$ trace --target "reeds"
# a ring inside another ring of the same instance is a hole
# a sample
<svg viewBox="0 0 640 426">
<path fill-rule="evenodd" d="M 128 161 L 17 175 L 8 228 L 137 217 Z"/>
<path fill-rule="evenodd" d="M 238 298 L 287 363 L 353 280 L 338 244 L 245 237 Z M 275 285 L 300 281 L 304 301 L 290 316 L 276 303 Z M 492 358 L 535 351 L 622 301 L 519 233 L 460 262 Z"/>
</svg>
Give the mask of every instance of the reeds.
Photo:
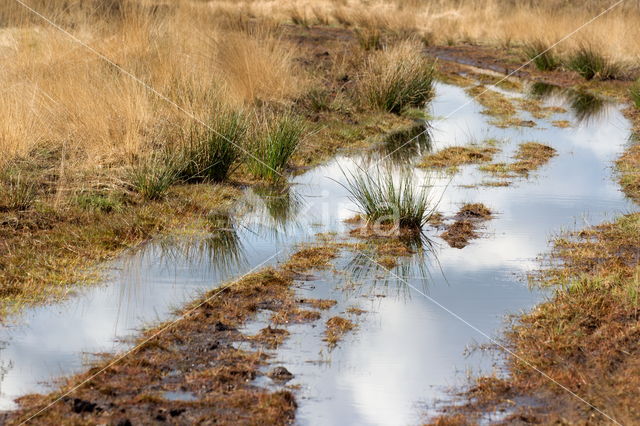
<svg viewBox="0 0 640 426">
<path fill-rule="evenodd" d="M 359 170 L 352 172 L 344 173 L 346 183 L 343 185 L 349 193 L 349 197 L 356 205 L 369 224 L 384 225 L 393 225 L 399 228 L 419 230 L 426 224 L 434 210 L 431 200 L 429 186 L 418 186 L 414 181 L 411 174 L 405 172 L 398 177 L 394 177 L 390 172 L 378 170 L 374 172 Z"/>
</svg>

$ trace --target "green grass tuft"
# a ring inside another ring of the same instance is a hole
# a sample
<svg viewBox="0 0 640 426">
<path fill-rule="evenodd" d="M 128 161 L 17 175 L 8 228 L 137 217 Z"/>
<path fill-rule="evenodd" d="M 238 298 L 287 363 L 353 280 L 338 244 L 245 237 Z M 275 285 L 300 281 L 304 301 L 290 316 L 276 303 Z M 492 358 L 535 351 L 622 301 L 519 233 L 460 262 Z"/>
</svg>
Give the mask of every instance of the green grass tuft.
<svg viewBox="0 0 640 426">
<path fill-rule="evenodd" d="M 28 210 L 34 203 L 37 195 L 34 183 L 20 174 L 14 175 L 7 175 L 0 180 L 0 211 L 21 211 Z"/>
<path fill-rule="evenodd" d="M 525 45 L 524 50 L 525 55 L 532 61 L 536 68 L 542 71 L 549 71 L 557 69 L 560 65 L 560 60 L 556 57 L 545 43 L 539 40 Z"/>
<path fill-rule="evenodd" d="M 577 51 L 569 60 L 568 67 L 577 72 L 584 78 L 588 80 L 596 79 L 601 80 L 614 79 L 618 77 L 622 74 L 622 66 L 598 53 L 592 46 L 582 46 Z"/>
<path fill-rule="evenodd" d="M 132 187 L 144 198 L 148 200 L 156 200 L 164 198 L 167 191 L 173 184 L 179 180 L 180 174 L 174 157 L 168 155 L 164 154 L 154 154 L 142 160 L 132 167 L 129 172 L 129 180 Z"/>
<path fill-rule="evenodd" d="M 246 119 L 242 113 L 236 112 L 222 112 L 212 117 L 207 127 L 198 126 L 193 128 L 186 144 L 182 149 L 180 162 L 181 164 L 179 173 L 180 177 L 186 181 L 193 182 L 207 181 L 216 182 L 222 182 L 227 178 L 232 166 L 240 156 L 241 151 L 240 147 L 244 145 L 248 127 Z"/>
<path fill-rule="evenodd" d="M 404 229 L 420 229 L 426 224 L 434 210 L 430 196 L 430 187 L 426 186 L 418 187 L 409 173 L 404 173 L 397 179 L 387 172 L 383 173 L 379 170 L 373 173 L 361 170 L 357 172 L 345 173 L 346 184 L 344 186 L 349 192 L 351 200 L 355 203 L 362 214 L 369 223 L 392 224 Z"/>
<path fill-rule="evenodd" d="M 286 114 L 275 121 L 270 121 L 255 139 L 253 152 L 254 158 L 250 158 L 250 168 L 253 174 L 260 178 L 271 181 L 278 181 L 281 177 L 286 168 L 288 163 L 298 146 L 306 129 L 306 125 L 302 119 L 291 114 Z"/>
</svg>

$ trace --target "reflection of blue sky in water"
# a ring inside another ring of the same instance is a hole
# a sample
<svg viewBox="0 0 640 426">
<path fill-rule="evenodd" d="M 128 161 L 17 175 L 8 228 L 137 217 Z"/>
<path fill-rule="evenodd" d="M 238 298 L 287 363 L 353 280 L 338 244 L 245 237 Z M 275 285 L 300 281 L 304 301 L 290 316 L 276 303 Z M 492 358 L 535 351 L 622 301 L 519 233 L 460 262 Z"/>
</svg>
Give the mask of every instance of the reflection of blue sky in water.
<svg viewBox="0 0 640 426">
<path fill-rule="evenodd" d="M 517 180 L 508 188 L 463 188 L 458 185 L 478 183 L 484 176 L 469 166 L 449 184 L 440 204 L 440 210 L 452 215 L 463 202 L 482 202 L 498 213 L 484 231 L 489 237 L 477 240 L 463 250 L 452 249 L 445 245 L 435 251 L 444 276 L 438 272 L 438 265 L 431 264 L 431 281 L 412 279 L 411 284 L 421 290 L 425 288 L 428 295 L 488 335 L 496 336 L 507 312 L 516 313 L 532 307 L 543 295 L 529 291 L 524 275 L 539 265 L 534 258 L 548 249 L 549 237 L 563 229 L 581 228 L 611 218 L 634 208 L 622 195 L 611 179 L 611 161 L 616 158 L 629 133 L 628 124 L 617 109 L 610 107 L 595 121 L 585 121 L 579 128 L 558 129 L 545 122 L 535 129 L 499 129 L 488 126 L 477 105 L 471 104 L 446 120 L 434 122 L 432 134 L 435 148 L 466 143 L 472 134 L 478 142 L 491 137 L 507 140 L 501 157 L 507 161 L 519 142 L 534 140 L 553 145 L 559 154 L 528 180 Z M 318 353 L 324 327 L 295 326 L 293 334 L 280 350 L 276 359 L 297 375 L 293 383 L 303 385 L 297 422 L 304 424 L 361 424 L 408 424 L 420 422 L 420 414 L 426 412 L 424 404 L 445 396 L 446 388 L 462 382 L 468 371 L 491 371 L 494 360 L 477 352 L 465 359 L 464 352 L 467 345 L 486 342 L 486 338 L 412 290 L 409 298 L 396 296 L 392 283 L 387 290 L 379 286 L 369 292 L 387 297 L 360 298 L 339 289 L 341 277 L 326 273 L 321 280 L 304 284 L 301 294 L 307 297 L 334 298 L 340 303 L 325 316 L 340 314 L 353 304 L 371 312 L 360 322 L 358 331 L 345 337 L 344 342 L 331 352 Z M 468 100 L 462 88 L 441 87 L 433 105 L 435 117 L 443 117 Z M 553 120 L 572 119 L 569 113 L 554 115 Z M 366 294 L 365 283 L 357 287 Z M 419 183 L 423 172 L 416 171 Z"/>
<path fill-rule="evenodd" d="M 232 224 L 237 240 L 228 232 L 224 242 L 203 240 L 151 243 L 116 262 L 109 281 L 103 286 L 87 288 L 63 303 L 32 309 L 0 331 L 0 340 L 6 342 L 0 356 L 7 370 L 0 386 L 3 407 L 9 407 L 11 399 L 24 393 L 45 390 L 39 383 L 80 369 L 86 352 L 100 352 L 122 348 L 115 340 L 167 315 L 200 292 L 251 269 L 281 250 L 301 241 L 311 241 L 315 232 L 345 230 L 341 220 L 353 216 L 353 206 L 348 202 L 344 188 L 326 176 L 341 177 L 340 166 L 347 169 L 353 160 L 341 158 L 293 179 L 298 183 L 284 202 L 272 193 L 249 193 L 243 217 Z M 444 145 L 466 143 L 473 134 L 478 141 L 491 136 L 506 140 L 505 159 L 519 141 L 536 140 L 553 145 L 560 154 L 527 181 L 517 181 L 509 188 L 461 188 L 459 184 L 479 182 L 480 176 L 473 167 L 467 168 L 449 184 L 439 207 L 445 213 L 454 213 L 463 201 L 481 201 L 498 213 L 496 218 L 486 224 L 489 237 L 477 240 L 461 251 L 437 244 L 436 251 L 446 281 L 435 265 L 429 265 L 432 279 L 426 288 L 428 294 L 488 334 L 496 334 L 505 313 L 528 308 L 538 299 L 521 280 L 523 272 L 535 268 L 535 257 L 546 250 L 549 236 L 565 227 L 584 227 L 586 217 L 591 224 L 631 209 L 610 178 L 610 165 L 628 136 L 629 127 L 617 109 L 610 107 L 600 121 L 585 122 L 579 128 L 557 129 L 546 123 L 536 129 L 498 129 L 488 126 L 477 105 L 472 103 L 445 121 L 436 119 L 432 133 L 436 150 Z M 305 362 L 318 359 L 320 327 L 292 327 L 297 331 L 279 354 L 303 386 L 299 421 L 317 419 L 317 423 L 405 423 L 417 420 L 416 403 L 439 395 L 443 385 L 454 384 L 457 370 L 488 365 L 463 359 L 464 346 L 483 339 L 466 326 L 413 292 L 394 292 L 394 283 L 389 284 L 387 297 L 371 300 L 358 293 L 333 292 L 337 278 L 327 275 L 329 282 L 317 281 L 311 294 L 339 298 L 343 307 L 355 304 L 376 313 L 368 315 L 358 331 L 327 356 L 332 363 L 318 365 Z M 433 105 L 435 117 L 444 117 L 469 99 L 461 88 L 441 85 Z M 296 217 L 295 222 L 274 218 L 275 214 Z M 553 119 L 572 119 L 571 113 L 556 115 Z M 413 280 L 417 288 L 425 288 L 425 280 Z M 418 182 L 426 178 L 423 171 L 416 171 Z M 436 182 L 442 189 L 447 180 Z M 277 259 L 286 259 L 286 250 Z"/>
</svg>

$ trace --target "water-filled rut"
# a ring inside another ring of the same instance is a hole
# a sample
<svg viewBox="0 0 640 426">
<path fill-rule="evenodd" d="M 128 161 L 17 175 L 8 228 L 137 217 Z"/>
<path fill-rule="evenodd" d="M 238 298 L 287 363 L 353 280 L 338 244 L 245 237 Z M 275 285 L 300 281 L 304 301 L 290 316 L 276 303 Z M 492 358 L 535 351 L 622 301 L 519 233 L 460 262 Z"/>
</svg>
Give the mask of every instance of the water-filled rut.
<svg viewBox="0 0 640 426">
<path fill-rule="evenodd" d="M 482 202 L 496 214 L 481 231 L 482 237 L 463 249 L 453 249 L 436 236 L 442 231 L 426 227 L 425 235 L 435 243 L 431 250 L 400 260 L 392 275 L 363 255 L 346 249 L 335 262 L 335 271 L 317 272 L 313 280 L 297 282 L 300 297 L 335 299 L 338 303 L 317 322 L 290 326 L 291 337 L 274 353 L 273 363 L 286 366 L 296 377 L 287 385 L 298 385 L 298 423 L 408 424 L 418 422 L 436 399 L 446 397 L 447 388 L 464 380 L 468 371 L 491 371 L 494 360 L 478 351 L 467 354 L 468 346 L 489 341 L 483 335 L 496 335 L 504 324 L 505 315 L 529 309 L 544 297 L 544 293 L 530 289 L 524 276 L 539 266 L 536 257 L 547 250 L 550 236 L 565 229 L 581 228 L 608 220 L 633 208 L 611 178 L 611 163 L 623 149 L 631 130 L 617 105 L 599 102 L 586 108 L 571 95 L 551 93 L 545 102 L 568 109 L 547 119 L 537 119 L 523 112 L 522 118 L 537 123 L 533 128 L 497 128 L 460 87 L 440 84 L 431 107 L 431 141 L 418 140 L 391 156 L 377 167 L 410 167 L 428 145 L 435 149 L 495 138 L 504 159 L 509 159 L 521 141 L 539 141 L 555 148 L 558 155 L 527 179 L 518 178 L 508 187 L 477 186 L 488 177 L 475 166 L 465 166 L 452 178 L 412 167 L 416 185 L 432 185 L 438 208 L 446 217 L 454 214 L 463 202 Z M 225 230 L 211 235 L 169 238 L 150 242 L 109 265 L 109 278 L 103 285 L 85 288 L 66 301 L 28 310 L 0 329 L 1 353 L 0 408 L 10 409 L 16 396 L 49 390 L 54 379 L 81 370 L 90 354 L 121 350 L 127 347 L 127 338 L 143 326 L 168 318 L 173 310 L 206 291 L 260 266 L 281 262 L 301 243 L 314 241 L 317 233 L 333 232 L 345 236 L 350 226 L 343 221 L 355 215 L 343 184 L 343 172 L 369 166 L 392 149 L 382 146 L 380 150 L 357 156 L 339 157 L 292 179 L 289 191 L 247 190 L 236 218 L 225 219 Z M 367 312 L 350 316 L 359 326 L 330 351 L 323 340 L 324 320 L 356 307 Z M 267 325 L 261 315 L 246 328 L 250 333 Z M 552 120 L 569 120 L 573 127 L 552 127 Z M 267 386 L 280 386 L 263 377 L 257 383 Z"/>
</svg>

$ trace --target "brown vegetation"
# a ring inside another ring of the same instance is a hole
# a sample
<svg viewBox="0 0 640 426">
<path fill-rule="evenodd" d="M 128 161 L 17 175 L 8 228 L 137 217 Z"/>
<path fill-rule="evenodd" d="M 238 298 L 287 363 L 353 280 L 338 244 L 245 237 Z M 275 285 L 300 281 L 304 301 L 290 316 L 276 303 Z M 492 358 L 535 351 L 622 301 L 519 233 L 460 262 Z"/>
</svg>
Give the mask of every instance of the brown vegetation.
<svg viewBox="0 0 640 426">
<path fill-rule="evenodd" d="M 326 160 L 339 149 L 357 145 L 392 128 L 411 122 L 405 117 L 361 108 L 354 91 L 355 77 L 361 74 L 371 52 L 362 51 L 354 37 L 339 30 L 317 31 L 280 27 L 270 20 L 254 21 L 227 9 L 227 13 L 201 3 L 181 2 L 157 9 L 126 1 L 115 1 L 116 12 L 82 2 L 68 8 L 61 2 L 38 2 L 33 6 L 55 17 L 67 30 L 170 99 L 170 103 L 114 67 L 53 28 L 44 25 L 17 5 L 0 5 L 0 14 L 8 26 L 0 30 L 0 38 L 12 48 L 0 50 L 3 60 L 9 64 L 0 74 L 0 82 L 7 90 L 0 106 L 4 123 L 0 125 L 0 217 L 0 302 L 2 309 L 46 301 L 66 293 L 70 284 L 95 278 L 83 272 L 87 267 L 115 255 L 158 232 L 195 225 L 212 210 L 226 209 L 240 193 L 234 186 L 259 181 L 249 166 L 256 139 L 284 114 L 304 118 L 306 134 L 281 173 L 288 167 L 304 167 Z M 194 161 L 185 155 L 195 142 L 207 144 L 215 135 L 217 113 L 238 112 L 248 128 L 228 159 L 229 177 L 219 185 L 198 182 L 199 188 L 181 183 L 202 180 L 180 175 Z M 379 55 L 390 58 L 397 54 L 391 46 Z M 413 45 L 404 43 L 402 49 L 406 54 Z M 205 193 L 203 204 L 194 200 Z"/>
<path fill-rule="evenodd" d="M 448 243 L 450 247 L 461 249 L 467 246 L 471 240 L 478 237 L 477 229 L 483 221 L 489 220 L 493 214 L 487 207 L 480 203 L 469 203 L 462 206 L 454 217 L 455 221 L 451 224 L 445 226 L 446 230 L 439 236 Z"/>
<path fill-rule="evenodd" d="M 525 142 L 520 145 L 514 156 L 514 161 L 510 163 L 493 163 L 480 166 L 480 170 L 502 178 L 511 179 L 520 176 L 525 177 L 545 164 L 556 155 L 556 150 L 549 146 L 536 142 Z"/>
<path fill-rule="evenodd" d="M 374 48 L 390 39 L 412 35 L 421 37 L 426 43 L 448 45 L 474 42 L 509 48 L 535 43 L 547 46 L 575 30 L 578 26 L 589 21 L 613 4 L 602 0 L 592 0 L 581 3 L 579 7 L 574 3 L 563 0 L 545 0 L 537 2 L 521 2 L 516 5 L 505 0 L 489 0 L 481 2 L 466 0 L 460 1 L 442 0 L 426 3 L 400 0 L 367 2 L 359 1 L 346 2 L 329 0 L 319 1 L 296 0 L 275 3 L 264 0 L 239 2 L 245 13 L 306 25 L 337 25 L 359 29 L 375 36 L 379 41 L 370 45 Z M 591 46 L 615 61 L 635 61 L 639 37 L 636 23 L 639 17 L 637 8 L 632 4 L 623 3 L 581 30 L 578 34 L 555 48 L 553 52 L 556 56 L 569 57 L 585 45 Z M 238 3 L 220 0 L 214 2 L 227 11 L 238 7 Z"/>
<path fill-rule="evenodd" d="M 336 257 L 339 249 L 335 246 L 322 245 L 315 247 L 305 247 L 293 254 L 289 260 L 283 265 L 283 268 L 292 271 L 296 271 L 298 272 L 307 270 L 313 267 L 315 268 L 328 267 L 330 261 Z"/>
<path fill-rule="evenodd" d="M 489 162 L 493 159 L 493 155 L 500 150 L 492 147 L 475 145 L 461 147 L 457 146 L 445 148 L 435 153 L 426 155 L 419 165 L 419 167 L 432 168 L 439 168 L 456 167 L 461 165 L 474 164 Z"/>
<path fill-rule="evenodd" d="M 315 311 L 306 311 L 299 308 L 300 303 L 310 303 L 326 309 L 333 301 L 297 301 L 292 286 L 293 276 L 289 269 L 267 268 L 211 291 L 182 310 L 183 319 L 159 325 L 144 332 L 137 340 L 134 351 L 123 358 L 109 357 L 84 373 L 68 378 L 60 390 L 49 395 L 30 395 L 20 399 L 18 411 L 3 413 L 3 421 L 13 423 L 25 420 L 62 395 L 62 399 L 29 422 L 37 424 L 86 423 L 100 422 L 115 423 L 128 421 L 134 424 L 149 419 L 158 421 L 200 422 L 213 418 L 227 424 L 248 421 L 272 424 L 288 424 L 293 419 L 296 405 L 293 395 L 288 391 L 273 392 L 251 385 L 251 380 L 261 373 L 259 368 L 267 362 L 268 356 L 261 351 L 235 349 L 231 343 L 248 341 L 275 349 L 288 335 L 287 329 L 268 326 L 254 336 L 245 336 L 238 329 L 261 310 L 269 310 L 288 321 L 315 321 L 321 316 Z M 348 323 L 331 318 L 328 322 L 331 339 L 335 343 L 343 333 L 352 328 Z M 187 392 L 194 397 L 193 401 L 170 400 L 163 397 L 164 392 Z M 326 266 L 324 257 L 317 257 L 305 263 L 307 269 Z"/>
<path fill-rule="evenodd" d="M 638 336 L 638 323 L 640 284 L 640 214 L 623 216 L 615 222 L 593 228 L 556 240 L 553 258 L 558 260 L 551 269 L 542 272 L 543 283 L 556 283 L 561 285 L 551 300 L 540 305 L 530 313 L 519 318 L 515 326 L 507 332 L 505 343 L 518 358 L 508 357 L 509 377 L 505 379 L 478 378 L 464 398 L 466 404 L 449 408 L 452 416 L 463 414 L 467 420 L 477 419 L 480 413 L 510 406 L 509 402 L 526 395 L 534 404 L 521 403 L 512 408 L 508 421 L 526 418 L 531 422 L 548 424 L 558 422 L 578 423 L 587 422 L 607 424 L 609 420 L 529 366 L 532 365 L 622 424 L 635 424 L 640 417 L 637 405 L 638 378 L 640 374 Z"/>
<path fill-rule="evenodd" d="M 345 333 L 355 328 L 355 324 L 351 321 L 342 317 L 338 316 L 334 316 L 327 320 L 326 324 L 325 335 L 325 340 L 330 347 L 335 347 L 341 339 Z"/>
</svg>

